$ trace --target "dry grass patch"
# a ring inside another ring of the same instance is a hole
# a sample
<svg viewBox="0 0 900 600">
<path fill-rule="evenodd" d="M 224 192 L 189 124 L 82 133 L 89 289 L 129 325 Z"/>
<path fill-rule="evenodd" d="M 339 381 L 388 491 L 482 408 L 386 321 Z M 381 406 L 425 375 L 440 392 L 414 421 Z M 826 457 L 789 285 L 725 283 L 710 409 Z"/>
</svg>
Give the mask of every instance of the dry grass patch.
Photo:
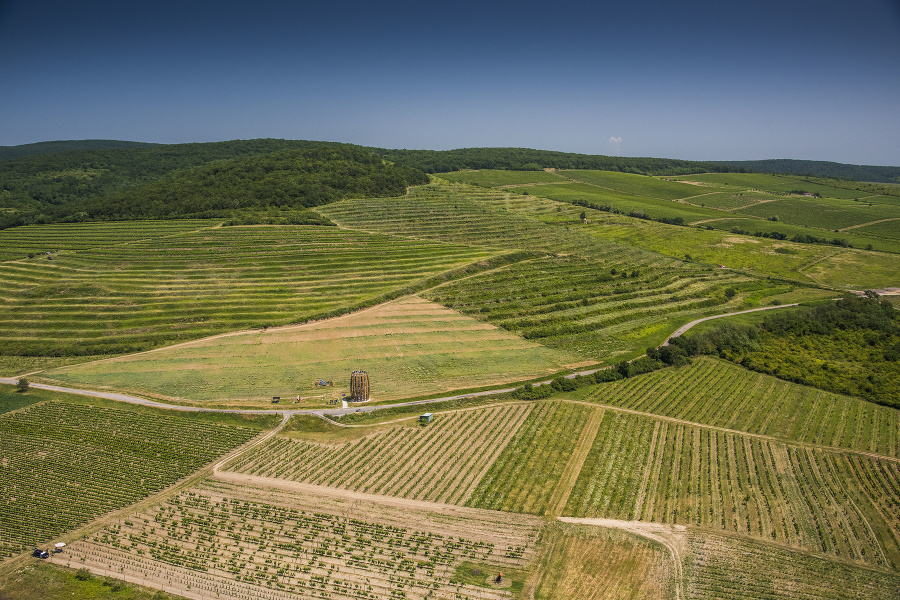
<svg viewBox="0 0 900 600">
<path fill-rule="evenodd" d="M 349 393 L 349 373 L 360 368 L 368 370 L 374 400 L 386 400 L 504 383 L 537 377 L 561 370 L 565 355 L 414 295 L 345 316 L 305 325 L 225 335 L 140 354 L 52 370 L 46 377 L 72 384 L 101 386 L 201 404 L 246 405 L 270 403 L 272 396 L 309 398 L 300 405 L 322 405 L 326 401 L 312 397 L 326 395 L 339 399 L 341 393 Z M 334 382 L 334 387 L 316 388 L 313 382 L 319 379 Z"/>
<path fill-rule="evenodd" d="M 671 555 L 661 544 L 615 529 L 558 523 L 554 523 L 545 529 L 543 541 L 546 546 L 541 559 L 539 573 L 536 578 L 534 598 L 538 600 L 565 598 L 572 600 L 667 599 L 675 597 L 675 570 Z"/>
</svg>

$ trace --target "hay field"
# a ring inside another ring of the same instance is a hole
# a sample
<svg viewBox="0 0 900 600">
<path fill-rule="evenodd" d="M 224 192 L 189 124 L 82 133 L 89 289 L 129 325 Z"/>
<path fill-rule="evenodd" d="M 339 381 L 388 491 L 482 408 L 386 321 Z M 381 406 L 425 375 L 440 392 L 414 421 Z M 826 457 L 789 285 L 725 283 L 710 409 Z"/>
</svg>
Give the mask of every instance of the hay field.
<svg viewBox="0 0 900 600">
<path fill-rule="evenodd" d="M 308 398 L 300 406 L 323 405 L 324 400 L 312 398 L 325 394 L 338 399 L 341 393 L 349 393 L 349 374 L 359 368 L 369 372 L 373 400 L 385 400 L 511 382 L 560 371 L 571 358 L 563 352 L 555 351 L 416 296 L 409 296 L 352 314 L 305 325 L 225 335 L 140 354 L 51 370 L 43 375 L 68 384 L 90 384 L 203 404 L 238 405 L 270 403 L 273 396 Z M 334 387 L 315 388 L 315 379 L 334 381 Z"/>
</svg>

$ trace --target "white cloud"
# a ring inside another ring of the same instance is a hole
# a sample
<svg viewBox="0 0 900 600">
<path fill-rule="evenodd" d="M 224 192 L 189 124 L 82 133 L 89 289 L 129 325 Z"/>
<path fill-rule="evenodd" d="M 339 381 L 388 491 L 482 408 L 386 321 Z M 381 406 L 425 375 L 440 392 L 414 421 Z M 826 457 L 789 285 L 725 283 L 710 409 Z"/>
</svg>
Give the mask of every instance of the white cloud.
<svg viewBox="0 0 900 600">
<path fill-rule="evenodd" d="M 619 155 L 621 150 L 622 138 L 621 136 L 611 136 L 609 139 L 610 153 L 614 155 Z"/>
</svg>

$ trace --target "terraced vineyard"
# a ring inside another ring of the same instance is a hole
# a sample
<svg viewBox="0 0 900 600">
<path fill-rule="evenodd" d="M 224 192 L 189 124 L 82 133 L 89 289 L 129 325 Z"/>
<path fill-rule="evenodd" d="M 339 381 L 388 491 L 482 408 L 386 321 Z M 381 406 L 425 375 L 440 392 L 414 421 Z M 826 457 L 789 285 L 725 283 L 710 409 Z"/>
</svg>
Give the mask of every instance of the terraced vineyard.
<svg viewBox="0 0 900 600">
<path fill-rule="evenodd" d="M 410 235 L 498 248 L 544 250 L 548 256 L 462 280 L 428 292 L 423 296 L 557 349 L 576 353 L 591 361 L 639 355 L 649 345 L 658 344 L 681 323 L 728 306 L 722 290 L 756 281 L 745 275 L 692 266 L 658 255 L 601 241 L 585 231 L 564 229 L 553 221 L 563 214 L 571 220 L 573 207 L 538 198 L 482 189 L 424 186 L 403 199 L 346 201 L 317 209 L 343 226 L 393 233 L 403 231 Z"/>
<path fill-rule="evenodd" d="M 41 355 L 122 353 L 241 328 L 281 325 L 345 311 L 395 295 L 437 275 L 487 257 L 489 253 L 479 249 L 317 227 L 260 226 L 209 229 L 115 245 L 105 244 L 60 255 L 52 262 L 39 257 L 0 264 L 0 277 L 4 282 L 0 338 L 6 355 Z"/>
<path fill-rule="evenodd" d="M 434 422 L 426 426 L 398 426 L 341 445 L 316 443 L 279 437 L 273 439 L 224 466 L 225 470 L 259 476 L 271 477 L 368 493 L 422 500 L 462 504 L 529 413 L 532 406 L 525 404 L 517 404 L 437 415 Z"/>
<path fill-rule="evenodd" d="M 403 198 L 354 199 L 319 207 L 315 210 L 344 227 L 382 233 L 466 244 L 476 247 L 558 253 L 576 252 L 604 259 L 612 265 L 625 263 L 638 266 L 662 260 L 659 256 L 632 248 L 626 248 L 598 240 L 579 231 L 568 231 L 562 236 L 558 227 L 541 221 L 534 217 L 566 208 L 549 200 L 470 186 L 427 185 L 414 188 Z"/>
<path fill-rule="evenodd" d="M 169 485 L 220 455 L 254 437 L 258 432 L 252 429 L 222 425 L 161 412 L 146 413 L 44 401 L 0 417 L 0 453 L 2 460 L 0 483 L 0 556 L 9 556 L 33 545 L 48 543 L 55 537 L 112 510 L 126 506 Z"/>
<path fill-rule="evenodd" d="M 695 269 L 672 269 L 663 264 L 630 269 L 609 267 L 607 262 L 572 256 L 556 256 L 513 265 L 505 269 L 455 282 L 423 294 L 427 298 L 473 315 L 549 347 L 568 351 L 599 360 L 620 356 L 630 358 L 642 353 L 646 347 L 659 344 L 674 330 L 673 323 L 687 322 L 697 317 L 721 311 L 728 303 L 723 289 L 753 282 L 751 278 L 736 273 Z"/>
<path fill-rule="evenodd" d="M 883 513 L 863 490 L 865 484 L 854 475 L 862 469 L 868 478 L 867 485 L 890 491 L 900 487 L 900 466 L 897 462 L 855 455 L 840 454 L 707 428 L 607 411 L 565 510 L 566 515 L 683 524 L 728 531 L 886 568 L 900 566 L 900 534 L 892 512 Z"/>
<path fill-rule="evenodd" d="M 791 383 L 766 375 L 750 372 L 728 361 L 706 358 L 693 360 L 691 365 L 674 370 L 661 371 L 625 380 L 600 385 L 588 398 L 603 404 L 672 417 L 698 423 L 826 446 L 832 446 L 900 458 L 900 411 L 861 400 Z"/>
<path fill-rule="evenodd" d="M 44 225 L 31 225 L 0 230 L 0 261 L 25 259 L 30 254 L 43 254 L 46 259 L 46 252 L 57 253 L 71 253 L 99 247 L 123 245 L 142 240 L 152 240 L 174 235 L 216 227 L 222 222 L 218 220 L 174 220 L 170 221 L 134 221 L 95 223 L 75 223 Z"/>
<path fill-rule="evenodd" d="M 477 585 L 454 582 L 455 568 L 465 560 L 490 565 L 491 570 L 521 569 L 533 555 L 539 520 L 499 516 L 485 511 L 467 511 L 464 522 L 454 522 L 417 506 L 368 503 L 349 512 L 339 496 L 286 494 L 275 491 L 254 491 L 213 481 L 173 497 L 160 505 L 132 516 L 72 546 L 67 554 L 69 566 L 108 570 L 127 580 L 148 582 L 172 592 L 188 595 L 199 593 L 222 598 L 245 598 L 284 599 L 291 597 L 355 599 L 394 598 L 498 599 L 511 597 L 502 587 L 492 587 L 485 581 Z"/>
</svg>

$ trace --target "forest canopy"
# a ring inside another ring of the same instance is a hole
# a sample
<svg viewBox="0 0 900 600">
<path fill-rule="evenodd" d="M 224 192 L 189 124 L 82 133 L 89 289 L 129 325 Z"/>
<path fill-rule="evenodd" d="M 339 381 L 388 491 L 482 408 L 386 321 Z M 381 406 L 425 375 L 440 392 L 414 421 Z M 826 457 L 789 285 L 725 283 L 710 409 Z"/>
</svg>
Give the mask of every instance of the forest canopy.
<svg viewBox="0 0 900 600">
<path fill-rule="evenodd" d="M 235 154 L 236 146 L 221 145 L 190 145 L 170 155 L 156 156 L 160 148 L 126 152 L 125 160 L 105 161 L 107 152 L 79 153 L 80 159 L 68 154 L 37 156 L 6 164 L 25 176 L 31 166 L 31 174 L 3 184 L 3 207 L 16 209 L 0 216 L 0 225 L 6 227 L 25 224 L 98 220 L 124 220 L 149 218 L 230 217 L 237 211 L 269 209 L 304 209 L 350 197 L 390 196 L 403 194 L 408 186 L 428 182 L 427 176 L 417 169 L 388 163 L 372 151 L 348 145 L 326 144 L 304 149 L 289 149 L 254 155 L 251 147 L 243 146 L 244 156 L 222 159 L 217 156 Z M 150 152 L 152 157 L 137 154 Z"/>
</svg>

